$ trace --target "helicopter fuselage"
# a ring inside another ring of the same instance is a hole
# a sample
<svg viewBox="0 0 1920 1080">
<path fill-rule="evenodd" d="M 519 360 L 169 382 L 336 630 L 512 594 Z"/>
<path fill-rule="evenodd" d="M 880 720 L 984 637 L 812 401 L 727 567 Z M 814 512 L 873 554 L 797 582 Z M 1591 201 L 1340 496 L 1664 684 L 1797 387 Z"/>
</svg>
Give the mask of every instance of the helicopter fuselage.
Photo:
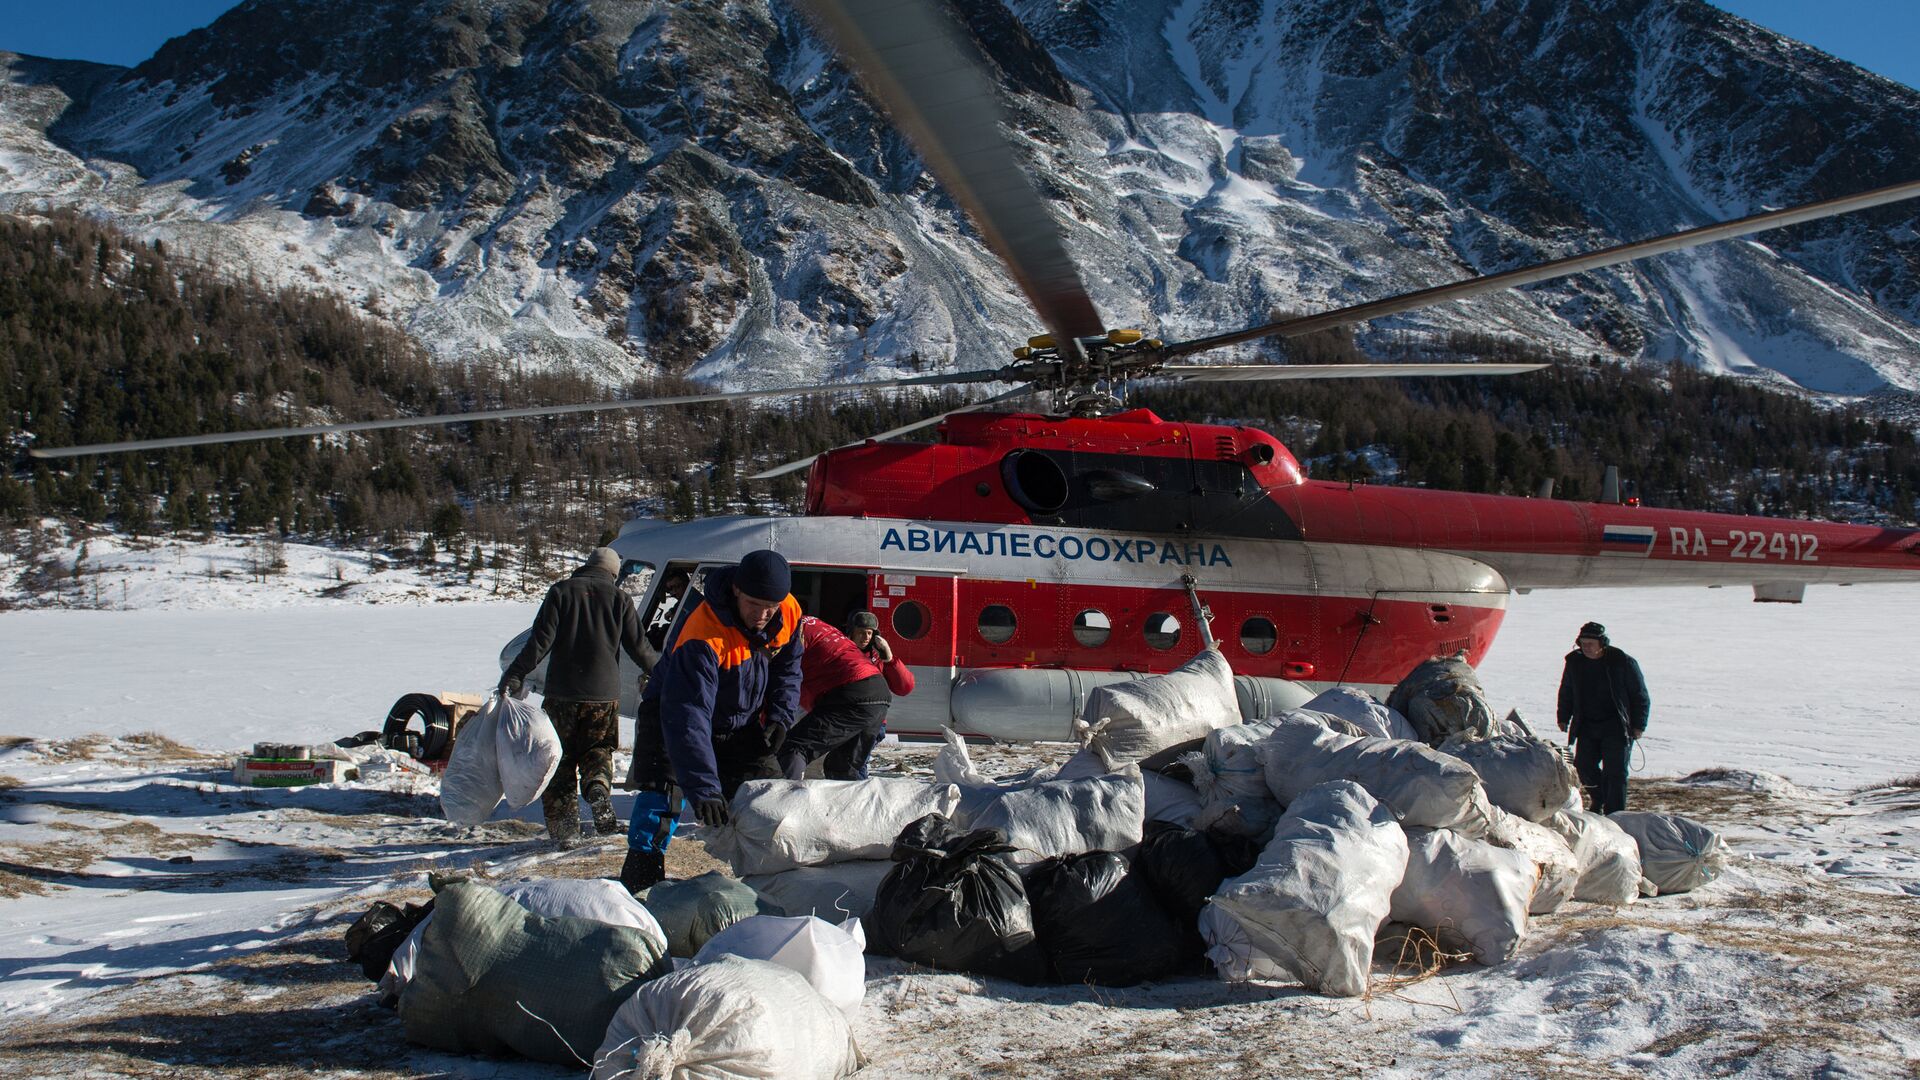
<svg viewBox="0 0 1920 1080">
<path fill-rule="evenodd" d="M 661 578 L 727 563 L 760 546 L 781 550 L 796 567 L 796 593 L 815 615 L 837 622 L 856 607 L 875 611 L 893 649 L 915 670 L 919 689 L 894 703 L 888 727 L 901 734 L 934 734 L 942 727 L 1007 740 L 1065 739 L 1092 686 L 1176 668 L 1203 645 L 1182 576 L 1191 575 L 1219 646 L 1240 678 L 1242 712 L 1256 716 L 1298 705 L 1332 685 L 1356 686 L 1382 696 L 1415 665 L 1429 657 L 1460 654 L 1477 664 L 1495 639 L 1510 592 L 1530 589 L 1638 585 L 1754 586 L 1757 599 L 1797 600 L 1805 584 L 1920 580 L 1920 531 L 1309 480 L 1281 443 L 1255 428 L 1166 422 L 1138 410 L 1106 418 L 971 414 L 948 418 L 933 444 L 871 443 L 824 454 L 810 472 L 806 517 L 719 517 L 677 525 L 635 520 L 614 543 L 623 556 L 656 570 L 642 613 L 655 612 Z"/>
</svg>

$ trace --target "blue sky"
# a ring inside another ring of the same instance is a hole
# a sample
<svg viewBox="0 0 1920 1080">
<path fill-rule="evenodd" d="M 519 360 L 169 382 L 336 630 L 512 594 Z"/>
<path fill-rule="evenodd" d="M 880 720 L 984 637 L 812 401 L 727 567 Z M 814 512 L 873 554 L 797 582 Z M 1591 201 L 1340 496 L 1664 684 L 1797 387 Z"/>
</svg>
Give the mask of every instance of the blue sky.
<svg viewBox="0 0 1920 1080">
<path fill-rule="evenodd" d="M 0 50 L 129 65 L 149 57 L 165 39 L 205 25 L 234 4 L 223 0 L 0 0 Z M 1920 86 L 1920 0 L 1712 0 L 1717 6 L 1911 86 Z"/>
</svg>

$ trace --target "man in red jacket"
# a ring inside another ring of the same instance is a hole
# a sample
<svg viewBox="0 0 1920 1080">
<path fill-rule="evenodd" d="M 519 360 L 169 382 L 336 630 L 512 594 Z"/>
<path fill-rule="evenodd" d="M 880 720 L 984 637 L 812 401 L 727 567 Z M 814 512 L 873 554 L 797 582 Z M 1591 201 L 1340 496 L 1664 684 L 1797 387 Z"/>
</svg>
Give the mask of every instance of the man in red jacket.
<svg viewBox="0 0 1920 1080">
<path fill-rule="evenodd" d="M 912 693 L 913 675 L 873 632 L 878 622 L 870 612 L 855 612 L 848 626 L 857 634 L 866 629 L 884 660 L 864 650 L 831 625 L 809 615 L 800 622 L 802 679 L 799 703 L 805 715 L 796 723 L 777 755 L 788 779 L 801 780 L 809 763 L 825 756 L 824 772 L 828 779 L 852 780 L 865 778 L 868 757 L 884 732 L 886 717 L 893 695 Z"/>
</svg>

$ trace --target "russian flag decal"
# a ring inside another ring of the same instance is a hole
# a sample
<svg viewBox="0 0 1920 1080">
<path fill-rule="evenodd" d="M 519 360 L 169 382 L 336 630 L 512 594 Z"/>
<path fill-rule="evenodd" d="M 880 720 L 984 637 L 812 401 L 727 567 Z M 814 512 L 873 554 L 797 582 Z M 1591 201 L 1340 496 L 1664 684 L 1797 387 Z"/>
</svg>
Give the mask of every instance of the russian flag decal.
<svg viewBox="0 0 1920 1080">
<path fill-rule="evenodd" d="M 1601 547 L 1601 554 L 1612 555 L 1647 556 L 1652 549 L 1656 533 L 1655 528 L 1647 526 L 1605 525 L 1603 529 Z"/>
</svg>

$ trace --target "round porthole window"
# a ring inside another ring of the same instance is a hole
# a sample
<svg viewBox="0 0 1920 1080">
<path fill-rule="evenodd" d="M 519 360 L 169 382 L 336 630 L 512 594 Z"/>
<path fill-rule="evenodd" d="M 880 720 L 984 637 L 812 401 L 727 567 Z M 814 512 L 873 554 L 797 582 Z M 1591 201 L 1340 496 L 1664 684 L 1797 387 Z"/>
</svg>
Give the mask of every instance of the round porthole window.
<svg viewBox="0 0 1920 1080">
<path fill-rule="evenodd" d="M 1111 622 L 1104 613 L 1096 609 L 1086 609 L 1078 613 L 1074 618 L 1072 626 L 1073 637 L 1079 645 L 1090 648 L 1104 645 L 1109 639 L 1111 632 Z"/>
<path fill-rule="evenodd" d="M 927 634 L 931 622 L 928 610 L 924 604 L 915 600 L 908 600 L 895 607 L 891 617 L 891 621 L 894 632 L 900 637 L 907 640 L 918 640 Z"/>
<path fill-rule="evenodd" d="M 1173 648 L 1179 640 L 1181 632 L 1181 624 L 1179 619 L 1170 613 L 1156 612 L 1147 617 L 1144 628 L 1145 642 L 1153 649 L 1163 651 Z"/>
<path fill-rule="evenodd" d="M 1253 655 L 1264 655 L 1272 650 L 1277 644 L 1277 628 L 1271 620 L 1261 616 L 1253 616 L 1244 621 L 1240 629 L 1239 641 L 1243 649 Z"/>
<path fill-rule="evenodd" d="M 977 629 L 982 639 L 991 644 L 1004 644 L 1014 636 L 1017 623 L 1013 610 L 1005 605 L 994 604 L 986 606 L 980 613 Z"/>
</svg>

